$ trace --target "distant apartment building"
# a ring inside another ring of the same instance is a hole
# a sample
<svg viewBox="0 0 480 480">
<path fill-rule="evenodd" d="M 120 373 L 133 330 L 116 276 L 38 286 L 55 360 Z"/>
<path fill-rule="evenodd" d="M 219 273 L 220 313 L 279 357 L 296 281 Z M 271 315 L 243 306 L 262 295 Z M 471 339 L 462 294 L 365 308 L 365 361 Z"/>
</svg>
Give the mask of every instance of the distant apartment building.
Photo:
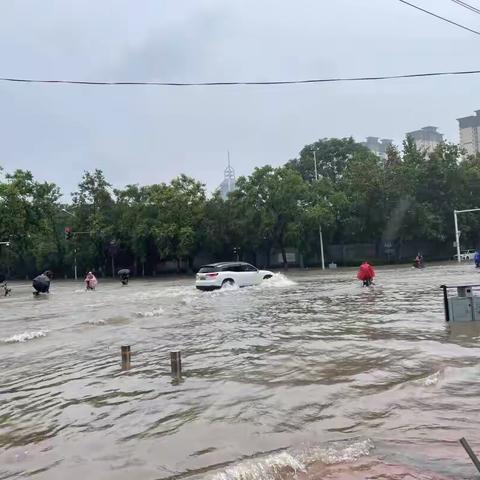
<svg viewBox="0 0 480 480">
<path fill-rule="evenodd" d="M 235 173 L 234 169 L 230 166 L 230 159 L 228 159 L 228 164 L 224 172 L 224 179 L 220 185 L 219 188 L 222 197 L 225 201 L 227 199 L 229 194 L 235 189 L 236 184 Z"/>
<path fill-rule="evenodd" d="M 394 140 L 388 139 L 381 139 L 381 140 L 377 137 L 370 136 L 366 138 L 366 142 L 361 142 L 361 144 L 367 147 L 371 151 L 376 154 L 382 159 L 386 159 L 388 147 L 392 146 Z"/>
<path fill-rule="evenodd" d="M 476 110 L 475 113 L 477 115 L 457 119 L 459 123 L 460 137 L 460 144 L 466 151 L 468 155 L 474 155 L 480 152 L 480 110 Z"/>
<path fill-rule="evenodd" d="M 443 142 L 443 135 L 437 131 L 437 127 L 431 126 L 427 126 L 418 130 L 406 133 L 406 137 L 411 137 L 415 142 L 418 149 L 427 151 L 432 152 L 439 144 Z"/>
</svg>

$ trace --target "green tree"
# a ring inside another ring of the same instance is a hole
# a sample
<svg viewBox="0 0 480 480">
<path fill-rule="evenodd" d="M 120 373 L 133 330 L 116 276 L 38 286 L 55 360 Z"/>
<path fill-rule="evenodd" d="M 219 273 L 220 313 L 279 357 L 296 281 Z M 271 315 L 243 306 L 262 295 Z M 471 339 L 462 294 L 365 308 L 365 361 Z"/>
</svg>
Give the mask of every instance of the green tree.
<svg viewBox="0 0 480 480">
<path fill-rule="evenodd" d="M 236 199 L 242 203 L 240 210 L 244 216 L 244 221 L 248 223 L 253 231 L 247 231 L 253 241 L 253 247 L 259 247 L 262 243 L 271 244 L 281 250 L 284 268 L 287 268 L 286 248 L 288 240 L 296 244 L 291 246 L 300 246 L 300 235 L 294 235 L 295 229 L 302 225 L 306 210 L 309 206 L 309 192 L 308 187 L 299 174 L 290 167 L 274 168 L 268 166 L 255 169 L 249 178 L 240 178 L 237 184 L 237 191 L 232 196 L 232 200 Z"/>
<path fill-rule="evenodd" d="M 339 138 L 322 139 L 312 144 L 306 145 L 301 151 L 298 158 L 289 161 L 287 165 L 298 171 L 304 180 L 311 182 L 315 181 L 314 154 L 314 150 L 317 163 L 317 172 L 318 176 L 330 179 L 334 184 L 341 179 L 347 166 L 350 161 L 359 155 L 364 157 L 372 154 L 366 147 L 356 142 L 351 138 Z"/>
<path fill-rule="evenodd" d="M 168 185 L 162 184 L 149 186 L 149 201 L 156 213 L 151 230 L 154 241 L 161 259 L 174 258 L 177 263 L 177 270 L 180 271 L 182 259 L 186 259 L 190 269 L 195 254 L 200 246 L 201 232 L 200 228 L 204 213 L 206 198 L 204 185 L 182 174 Z"/>
<path fill-rule="evenodd" d="M 85 270 L 94 269 L 103 274 L 107 271 L 107 244 L 113 233 L 112 223 L 114 202 L 112 198 L 111 187 L 101 170 L 97 169 L 93 173 L 85 172 L 78 186 L 78 190 L 72 194 L 74 220 L 73 224 L 75 232 L 83 232 L 76 234 L 70 248 L 76 248 L 78 253 L 81 267 Z"/>
</svg>

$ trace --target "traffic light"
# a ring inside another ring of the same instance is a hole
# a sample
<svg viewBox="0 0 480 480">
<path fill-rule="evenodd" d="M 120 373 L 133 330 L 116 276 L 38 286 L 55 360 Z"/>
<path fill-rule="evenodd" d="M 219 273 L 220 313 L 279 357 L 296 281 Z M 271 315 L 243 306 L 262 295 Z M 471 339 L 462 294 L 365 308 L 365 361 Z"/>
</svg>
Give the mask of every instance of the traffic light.
<svg viewBox="0 0 480 480">
<path fill-rule="evenodd" d="M 65 226 L 64 231 L 65 240 L 71 240 L 73 238 L 73 234 L 72 229 L 71 227 L 66 227 Z"/>
</svg>

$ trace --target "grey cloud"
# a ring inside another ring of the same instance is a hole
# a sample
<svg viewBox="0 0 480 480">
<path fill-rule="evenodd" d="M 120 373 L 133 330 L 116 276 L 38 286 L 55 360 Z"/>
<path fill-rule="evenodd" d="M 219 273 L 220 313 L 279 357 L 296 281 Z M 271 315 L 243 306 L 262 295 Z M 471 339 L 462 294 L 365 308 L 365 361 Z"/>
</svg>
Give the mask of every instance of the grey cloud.
<svg viewBox="0 0 480 480">
<path fill-rule="evenodd" d="M 0 163 L 8 168 L 29 168 L 39 177 L 56 181 L 68 192 L 74 188 L 83 170 L 101 167 L 114 185 L 167 181 L 182 172 L 198 177 L 212 189 L 221 181 L 228 148 L 238 174 L 249 174 L 254 167 L 267 163 L 278 165 L 295 156 L 303 145 L 321 137 L 353 135 L 360 140 L 369 135 L 393 138 L 400 143 L 405 132 L 429 124 L 437 125 L 449 140 L 457 140 L 456 117 L 467 115 L 480 106 L 476 97 L 478 78 L 449 78 L 368 83 L 279 87 L 199 88 L 117 87 L 85 87 L 0 84 Z M 404 7 L 399 2 L 344 0 L 333 2 L 302 0 L 291 2 L 265 1 L 175 0 L 131 2 L 125 0 L 64 2 L 59 0 L 47 3 L 30 0 L 5 4 L 0 21 L 0 75 L 92 79 L 197 81 L 303 78 L 477 68 L 477 38 Z M 420 5 L 475 27 L 476 17 L 448 2 L 416 0 Z"/>
</svg>

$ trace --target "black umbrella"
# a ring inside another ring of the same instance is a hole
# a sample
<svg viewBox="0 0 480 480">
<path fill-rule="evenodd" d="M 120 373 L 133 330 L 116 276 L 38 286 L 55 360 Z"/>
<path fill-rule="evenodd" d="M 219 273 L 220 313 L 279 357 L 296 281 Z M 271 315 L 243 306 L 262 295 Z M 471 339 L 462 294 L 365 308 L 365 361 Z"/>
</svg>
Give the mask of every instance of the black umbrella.
<svg viewBox="0 0 480 480">
<path fill-rule="evenodd" d="M 116 273 L 121 276 L 122 275 L 128 275 L 130 274 L 130 270 L 128 269 L 121 269 Z"/>
</svg>

